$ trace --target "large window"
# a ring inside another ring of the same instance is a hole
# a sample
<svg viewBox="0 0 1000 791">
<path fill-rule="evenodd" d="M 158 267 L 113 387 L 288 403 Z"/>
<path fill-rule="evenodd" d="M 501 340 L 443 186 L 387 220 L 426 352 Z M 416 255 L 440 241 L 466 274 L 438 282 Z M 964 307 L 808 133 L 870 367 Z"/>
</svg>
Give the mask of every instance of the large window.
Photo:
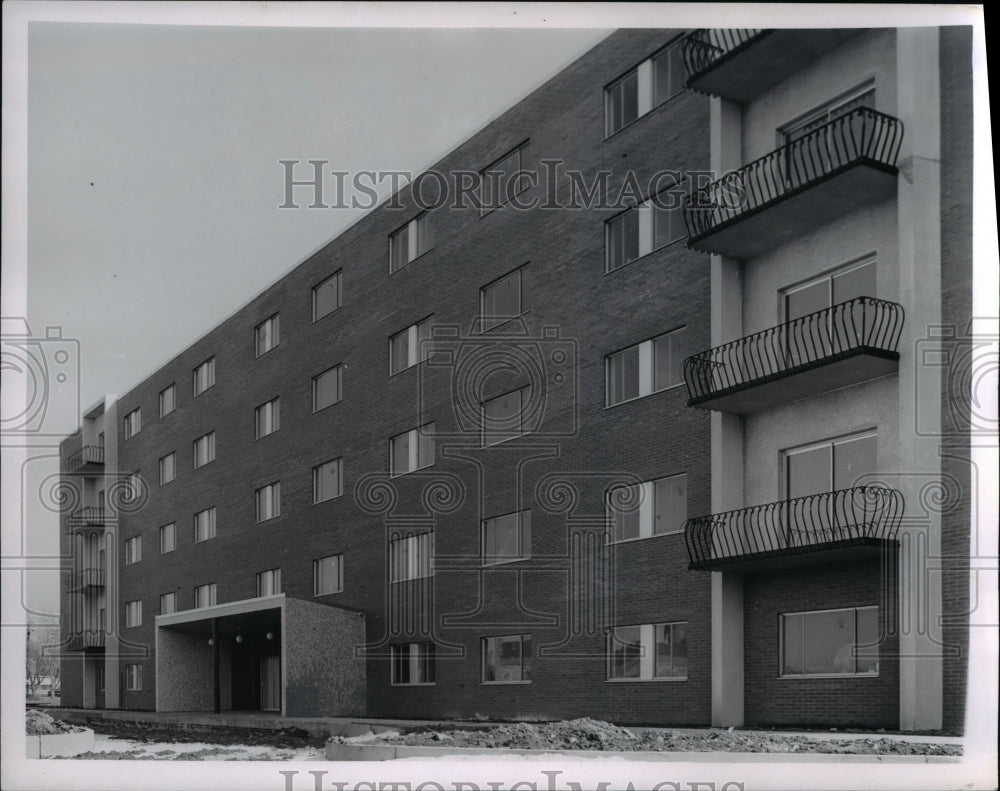
<svg viewBox="0 0 1000 791">
<path fill-rule="evenodd" d="M 313 412 L 319 411 L 340 401 L 342 397 L 342 365 L 337 365 L 312 378 Z"/>
<path fill-rule="evenodd" d="M 193 588 L 194 596 L 194 608 L 199 609 L 216 605 L 216 583 L 210 583 L 197 586 Z"/>
<path fill-rule="evenodd" d="M 176 407 L 176 389 L 173 383 L 159 393 L 159 413 L 161 418 L 174 411 Z"/>
<path fill-rule="evenodd" d="M 159 527 L 160 545 L 160 553 L 163 554 L 176 550 L 176 523 L 170 523 Z"/>
<path fill-rule="evenodd" d="M 257 593 L 258 597 L 274 595 L 281 593 L 281 568 L 265 570 L 256 574 Z"/>
<path fill-rule="evenodd" d="M 159 614 L 169 614 L 177 612 L 176 592 L 168 592 L 160 595 L 159 600 Z"/>
<path fill-rule="evenodd" d="M 124 439 L 129 439 L 139 433 L 141 429 L 141 409 L 137 408 L 126 415 L 123 422 L 123 431 Z"/>
<path fill-rule="evenodd" d="M 142 691 L 142 665 L 135 663 L 125 664 L 125 686 L 127 691 Z"/>
<path fill-rule="evenodd" d="M 430 356 L 431 320 L 428 318 L 405 329 L 391 336 L 389 344 L 390 362 L 389 371 L 391 375 L 424 361 Z"/>
<path fill-rule="evenodd" d="M 484 447 L 501 443 L 520 436 L 526 432 L 523 419 L 525 404 L 530 398 L 530 388 L 524 387 L 482 403 L 483 420 L 482 425 L 483 436 L 482 441 Z"/>
<path fill-rule="evenodd" d="M 510 636 L 491 637 L 482 639 L 482 683 L 507 683 L 526 682 L 531 680 L 531 635 L 512 635 Z"/>
<path fill-rule="evenodd" d="M 255 435 L 257 439 L 261 438 L 277 431 L 280 425 L 280 402 L 279 398 L 275 398 L 255 408 Z"/>
<path fill-rule="evenodd" d="M 141 560 L 142 536 L 135 536 L 128 539 L 124 542 L 124 561 L 127 566 L 138 562 Z"/>
<path fill-rule="evenodd" d="M 213 431 L 195 440 L 193 444 L 193 467 L 196 469 L 209 463 L 215 459 L 215 432 Z"/>
<path fill-rule="evenodd" d="M 878 641 L 878 606 L 781 614 L 781 675 L 788 676 L 877 675 L 879 668 Z"/>
<path fill-rule="evenodd" d="M 196 396 L 204 392 L 215 384 L 215 360 L 213 356 L 195 368 L 193 372 L 193 379 L 194 395 Z"/>
<path fill-rule="evenodd" d="M 522 314 L 524 310 L 523 289 L 522 277 L 524 269 L 523 267 L 492 282 L 481 289 L 481 330 L 486 331 Z"/>
<path fill-rule="evenodd" d="M 317 503 L 341 496 L 343 485 L 343 468 L 342 459 L 338 458 L 324 463 L 313 468 L 313 502 Z"/>
<path fill-rule="evenodd" d="M 391 684 L 398 685 L 434 684 L 435 679 L 435 645 L 431 643 L 411 643 L 390 646 L 391 668 Z"/>
<path fill-rule="evenodd" d="M 340 308 L 342 304 L 342 273 L 338 271 L 312 288 L 312 302 L 313 322 Z"/>
<path fill-rule="evenodd" d="M 390 471 L 393 476 L 400 475 L 433 465 L 435 458 L 434 423 L 428 423 L 418 428 L 412 429 L 390 438 Z"/>
<path fill-rule="evenodd" d="M 684 327 L 612 354 L 606 358 L 606 391 L 607 405 L 611 406 L 667 389 L 683 383 L 683 361 L 686 355 L 687 344 L 686 329 Z"/>
<path fill-rule="evenodd" d="M 279 342 L 279 315 L 275 314 L 264 321 L 255 327 L 254 335 L 255 343 L 255 356 L 259 357 L 277 346 Z"/>
<path fill-rule="evenodd" d="M 866 475 L 877 471 L 877 436 L 873 431 L 826 441 L 785 451 L 785 485 L 787 498 L 794 498 L 853 487 Z"/>
<path fill-rule="evenodd" d="M 342 553 L 313 560 L 314 587 L 314 595 L 318 596 L 342 592 L 344 588 L 343 574 L 344 570 Z"/>
<path fill-rule="evenodd" d="M 521 158 L 523 145 L 506 154 L 483 170 L 480 174 L 482 210 L 483 215 L 504 205 L 528 186 L 528 180 L 517 176 L 521 169 Z"/>
<path fill-rule="evenodd" d="M 613 541 L 622 541 L 660 535 L 681 533 L 687 517 L 687 487 L 686 474 L 679 474 L 635 485 L 614 488 L 609 492 L 608 501 Z"/>
<path fill-rule="evenodd" d="M 678 93 L 685 88 L 686 73 L 681 54 L 681 43 L 678 39 L 621 77 L 606 88 L 605 95 L 606 135 L 611 135 Z"/>
<path fill-rule="evenodd" d="M 660 193 L 639 206 L 621 213 L 606 223 L 606 271 L 610 272 L 686 236 L 681 210 L 682 203 L 677 192 L 668 190 Z"/>
<path fill-rule="evenodd" d="M 530 557 L 531 510 L 520 511 L 484 520 L 482 540 L 483 563 L 487 565 L 499 564 L 524 559 Z"/>
<path fill-rule="evenodd" d="M 164 485 L 175 480 L 176 470 L 176 454 L 172 452 L 159 459 L 159 479 L 160 485 Z"/>
<path fill-rule="evenodd" d="M 274 518 L 280 515 L 280 482 L 274 482 L 256 490 L 255 494 L 256 500 L 256 522 L 262 522 Z"/>
<path fill-rule="evenodd" d="M 434 244 L 433 233 L 429 214 L 425 213 L 406 224 L 391 235 L 389 241 L 389 252 L 390 260 L 389 269 L 390 275 L 432 248 Z"/>
<path fill-rule="evenodd" d="M 142 625 L 142 604 L 141 600 L 136 600 L 125 603 L 125 627 L 136 627 Z"/>
<path fill-rule="evenodd" d="M 433 572 L 433 533 L 429 532 L 394 540 L 390 542 L 390 554 L 391 582 L 397 582 L 416 579 L 430 576 Z"/>
<path fill-rule="evenodd" d="M 686 633 L 687 622 L 619 626 L 612 629 L 609 635 L 608 664 L 608 680 L 649 680 L 662 679 L 683 680 L 687 678 L 688 670 Z"/>
<path fill-rule="evenodd" d="M 216 534 L 216 510 L 214 506 L 199 512 L 194 515 L 194 542 L 196 543 L 214 538 Z"/>
</svg>

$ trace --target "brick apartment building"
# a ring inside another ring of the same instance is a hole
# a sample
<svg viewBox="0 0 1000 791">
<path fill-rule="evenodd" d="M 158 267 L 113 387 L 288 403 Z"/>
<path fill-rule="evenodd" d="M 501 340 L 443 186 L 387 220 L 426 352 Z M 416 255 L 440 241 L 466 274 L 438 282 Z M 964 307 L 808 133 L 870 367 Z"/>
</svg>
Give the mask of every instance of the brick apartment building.
<svg viewBox="0 0 1000 791">
<path fill-rule="evenodd" d="M 436 164 L 432 172 L 469 175 L 474 204 L 431 206 L 409 187 L 370 213 L 125 395 L 105 397 L 83 415 L 81 430 L 62 444 L 63 476 L 79 495 L 61 517 L 66 573 L 62 701 L 71 706 L 169 711 L 266 710 L 293 716 L 347 715 L 519 719 L 592 716 L 631 724 L 857 724 L 925 730 L 960 728 L 964 712 L 969 534 L 968 474 L 960 437 L 941 455 L 942 436 L 967 428 L 948 367 L 919 365 L 920 346 L 964 343 L 930 328 L 968 325 L 971 301 L 971 37 L 963 28 L 847 31 L 617 31 Z M 926 490 L 944 479 L 958 482 L 957 499 L 935 510 Z M 942 632 L 912 626 L 944 619 Z M 603 181 L 604 202 L 585 195 Z"/>
</svg>

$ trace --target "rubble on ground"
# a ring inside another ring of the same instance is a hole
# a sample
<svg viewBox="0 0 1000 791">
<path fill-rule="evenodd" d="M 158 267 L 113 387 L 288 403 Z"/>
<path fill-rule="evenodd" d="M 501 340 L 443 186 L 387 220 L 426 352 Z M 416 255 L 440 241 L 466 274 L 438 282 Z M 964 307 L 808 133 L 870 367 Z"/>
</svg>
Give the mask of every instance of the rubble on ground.
<svg viewBox="0 0 1000 791">
<path fill-rule="evenodd" d="M 54 719 L 48 712 L 35 709 L 26 709 L 26 735 L 49 735 L 65 733 L 78 732 L 86 729 Z"/>
</svg>

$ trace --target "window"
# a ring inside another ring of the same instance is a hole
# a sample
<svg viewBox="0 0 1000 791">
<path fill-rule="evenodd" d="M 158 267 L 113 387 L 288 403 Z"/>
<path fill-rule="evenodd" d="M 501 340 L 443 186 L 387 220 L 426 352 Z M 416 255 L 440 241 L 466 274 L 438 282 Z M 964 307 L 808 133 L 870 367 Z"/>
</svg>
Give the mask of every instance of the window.
<svg viewBox="0 0 1000 791">
<path fill-rule="evenodd" d="M 135 536 L 128 539 L 124 542 L 124 561 L 126 565 L 134 564 L 141 560 L 141 536 Z"/>
<path fill-rule="evenodd" d="M 879 671 L 878 640 L 878 606 L 781 614 L 781 676 L 877 675 Z"/>
<path fill-rule="evenodd" d="M 484 564 L 491 565 L 524 559 L 530 557 L 531 510 L 526 510 L 521 512 L 509 514 L 488 519 L 483 522 L 483 534 L 482 543 Z"/>
<path fill-rule="evenodd" d="M 312 288 L 312 298 L 313 322 L 340 308 L 342 304 L 342 273 L 338 271 L 317 285 Z"/>
<path fill-rule="evenodd" d="M 514 635 L 513 636 L 491 637 L 482 639 L 482 655 L 483 659 L 482 674 L 483 683 L 503 683 L 526 682 L 531 680 L 531 635 Z"/>
<path fill-rule="evenodd" d="M 522 314 L 523 310 L 522 268 L 510 273 L 491 283 L 481 289 L 481 325 L 482 331 L 486 331 Z"/>
<path fill-rule="evenodd" d="M 391 684 L 398 685 L 434 684 L 435 679 L 435 645 L 431 643 L 410 643 L 412 644 L 394 645 L 390 647 L 391 665 Z"/>
<path fill-rule="evenodd" d="M 682 59 L 680 40 L 676 40 L 607 87 L 605 93 L 606 137 L 611 135 L 683 90 L 685 86 L 686 74 Z"/>
<path fill-rule="evenodd" d="M 159 527 L 160 545 L 160 550 L 161 554 L 171 552 L 176 549 L 176 523 L 171 523 Z"/>
<path fill-rule="evenodd" d="M 389 242 L 389 253 L 390 257 L 389 268 L 390 275 L 404 266 L 432 248 L 434 244 L 433 231 L 431 226 L 429 214 L 424 213 L 390 235 Z"/>
<path fill-rule="evenodd" d="M 319 411 L 341 400 L 342 396 L 342 386 L 341 365 L 337 365 L 313 377 L 313 412 Z"/>
<path fill-rule="evenodd" d="M 138 473 L 128 473 L 123 476 L 123 482 L 121 498 L 122 502 L 126 504 L 134 503 L 139 499 L 142 484 Z M 103 511 L 105 501 L 101 500 L 101 508 Z"/>
<path fill-rule="evenodd" d="M 194 587 L 194 607 L 197 609 L 216 605 L 216 583 L 198 585 Z"/>
<path fill-rule="evenodd" d="M 521 170 L 521 155 L 522 145 L 505 155 L 482 171 L 480 175 L 482 207 L 481 212 L 484 214 L 501 207 L 528 186 L 527 179 L 517 176 Z"/>
<path fill-rule="evenodd" d="M 127 602 L 125 605 L 125 627 L 136 627 L 141 625 L 142 621 L 142 604 L 141 600 Z"/>
<path fill-rule="evenodd" d="M 687 514 L 686 473 L 639 484 L 612 489 L 608 496 L 610 519 L 613 529 L 612 540 L 616 542 L 659 535 L 682 533 Z"/>
<path fill-rule="evenodd" d="M 417 364 L 429 358 L 431 349 L 430 343 L 432 327 L 430 317 L 401 331 L 390 337 L 389 347 L 390 359 L 390 376 Z"/>
<path fill-rule="evenodd" d="M 260 488 L 256 490 L 256 521 L 261 522 L 274 518 L 280 515 L 280 482 L 276 482 Z"/>
<path fill-rule="evenodd" d="M 819 493 L 846 489 L 856 485 L 860 478 L 877 470 L 877 436 L 873 431 L 823 442 L 784 451 L 786 497 L 791 499 Z"/>
<path fill-rule="evenodd" d="M 159 413 L 161 418 L 174 411 L 176 407 L 176 398 L 175 385 L 171 384 L 159 393 Z"/>
<path fill-rule="evenodd" d="M 682 201 L 678 199 L 680 194 L 675 187 L 662 192 L 638 206 L 621 213 L 606 223 L 606 272 L 610 272 L 686 236 L 681 210 Z"/>
<path fill-rule="evenodd" d="M 123 429 L 124 435 L 124 439 L 129 439 L 139 433 L 141 426 L 141 409 L 137 408 L 129 413 L 124 417 L 124 425 Z"/>
<path fill-rule="evenodd" d="M 104 664 L 99 664 L 97 667 L 97 688 L 100 693 L 106 691 L 106 669 Z"/>
<path fill-rule="evenodd" d="M 317 503 L 341 496 L 342 492 L 342 482 L 343 468 L 342 459 L 338 458 L 319 465 L 313 468 L 313 503 Z"/>
<path fill-rule="evenodd" d="M 125 664 L 125 685 L 127 691 L 142 691 L 142 668 L 141 664 Z"/>
<path fill-rule="evenodd" d="M 318 559 L 313 561 L 314 585 L 314 596 L 343 592 L 343 554 L 338 554 Z"/>
<path fill-rule="evenodd" d="M 433 465 L 435 458 L 434 423 L 430 423 L 403 433 L 390 438 L 390 467 L 391 475 L 395 476 L 400 475 Z"/>
<path fill-rule="evenodd" d="M 278 430 L 280 422 L 279 405 L 279 398 L 275 398 L 255 408 L 255 433 L 257 440 Z"/>
<path fill-rule="evenodd" d="M 215 506 L 194 514 L 194 542 L 196 543 L 214 538 L 216 534 L 216 511 Z"/>
<path fill-rule="evenodd" d="M 264 321 L 255 327 L 255 356 L 259 357 L 277 346 L 279 342 L 279 315 L 275 314 Z"/>
<path fill-rule="evenodd" d="M 174 613 L 177 611 L 176 600 L 176 592 L 162 593 L 159 598 L 160 605 L 159 612 L 161 615 Z"/>
<path fill-rule="evenodd" d="M 159 459 L 159 477 L 160 485 L 164 485 L 171 482 L 175 479 L 176 464 L 175 453 L 172 452 Z"/>
<path fill-rule="evenodd" d="M 214 357 L 207 360 L 194 369 L 193 375 L 194 391 L 194 395 L 197 396 L 211 387 L 215 384 L 215 362 Z"/>
<path fill-rule="evenodd" d="M 830 122 L 860 107 L 875 107 L 875 86 L 869 82 L 850 91 L 832 100 L 787 124 L 778 131 L 781 144 L 788 144 L 805 137 L 815 130 Z"/>
<path fill-rule="evenodd" d="M 257 597 L 268 596 L 281 593 L 281 568 L 256 573 Z"/>
<path fill-rule="evenodd" d="M 608 665 L 608 680 L 642 680 L 667 679 L 686 680 L 688 665 L 687 661 L 686 622 L 673 623 L 650 624 L 614 627 L 609 636 Z"/>
<path fill-rule="evenodd" d="M 204 466 L 215 459 L 215 432 L 211 432 L 193 441 L 193 465 L 195 469 Z"/>
<path fill-rule="evenodd" d="M 607 405 L 612 406 L 682 384 L 683 380 L 683 361 L 686 355 L 686 328 L 681 328 L 607 356 Z"/>
<path fill-rule="evenodd" d="M 523 419 L 525 405 L 530 399 L 530 388 L 525 387 L 490 400 L 483 403 L 483 438 L 483 447 L 499 444 L 527 433 Z"/>
<path fill-rule="evenodd" d="M 429 532 L 390 541 L 391 582 L 396 582 L 416 579 L 431 576 L 433 572 L 433 533 Z"/>
</svg>

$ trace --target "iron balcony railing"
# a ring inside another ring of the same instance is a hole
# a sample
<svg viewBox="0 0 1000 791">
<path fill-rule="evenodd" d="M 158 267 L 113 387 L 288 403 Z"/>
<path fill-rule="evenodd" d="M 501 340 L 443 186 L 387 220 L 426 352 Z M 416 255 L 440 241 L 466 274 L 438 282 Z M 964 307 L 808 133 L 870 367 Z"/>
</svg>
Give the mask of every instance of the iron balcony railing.
<svg viewBox="0 0 1000 791">
<path fill-rule="evenodd" d="M 899 304 L 865 296 L 840 303 L 743 338 L 688 357 L 683 364 L 684 377 L 691 406 L 836 361 L 860 353 L 872 353 L 898 359 L 898 344 L 904 321 L 904 308 Z"/>
<path fill-rule="evenodd" d="M 89 648 L 99 648 L 105 646 L 105 632 L 102 630 L 84 630 L 72 633 L 69 637 L 69 650 L 83 650 Z"/>
<path fill-rule="evenodd" d="M 67 464 L 69 471 L 74 471 L 82 467 L 87 464 L 104 464 L 105 448 L 103 445 L 89 445 L 83 447 L 69 458 Z"/>
<path fill-rule="evenodd" d="M 697 29 L 684 40 L 682 47 L 682 56 L 689 79 L 712 67 L 715 63 L 732 52 L 771 31 L 764 29 Z"/>
<path fill-rule="evenodd" d="M 903 509 L 903 498 L 899 491 L 879 486 L 862 486 L 803 497 L 690 519 L 685 524 L 685 538 L 691 569 L 706 569 L 736 562 L 895 540 Z"/>
<path fill-rule="evenodd" d="M 694 240 L 812 186 L 818 182 L 860 163 L 868 163 L 884 169 L 895 168 L 903 134 L 903 125 L 900 120 L 867 107 L 859 107 L 817 128 L 797 139 L 726 175 L 686 198 L 684 206 L 684 219 L 690 241 Z"/>
<path fill-rule="evenodd" d="M 78 525 L 102 525 L 106 523 L 107 518 L 106 509 L 99 506 L 85 506 L 76 511 L 73 515 L 72 521 Z"/>
<path fill-rule="evenodd" d="M 105 573 L 104 569 L 98 568 L 88 568 L 77 571 L 73 574 L 71 582 L 71 590 L 77 591 L 93 587 L 104 587 L 105 583 Z"/>
</svg>

